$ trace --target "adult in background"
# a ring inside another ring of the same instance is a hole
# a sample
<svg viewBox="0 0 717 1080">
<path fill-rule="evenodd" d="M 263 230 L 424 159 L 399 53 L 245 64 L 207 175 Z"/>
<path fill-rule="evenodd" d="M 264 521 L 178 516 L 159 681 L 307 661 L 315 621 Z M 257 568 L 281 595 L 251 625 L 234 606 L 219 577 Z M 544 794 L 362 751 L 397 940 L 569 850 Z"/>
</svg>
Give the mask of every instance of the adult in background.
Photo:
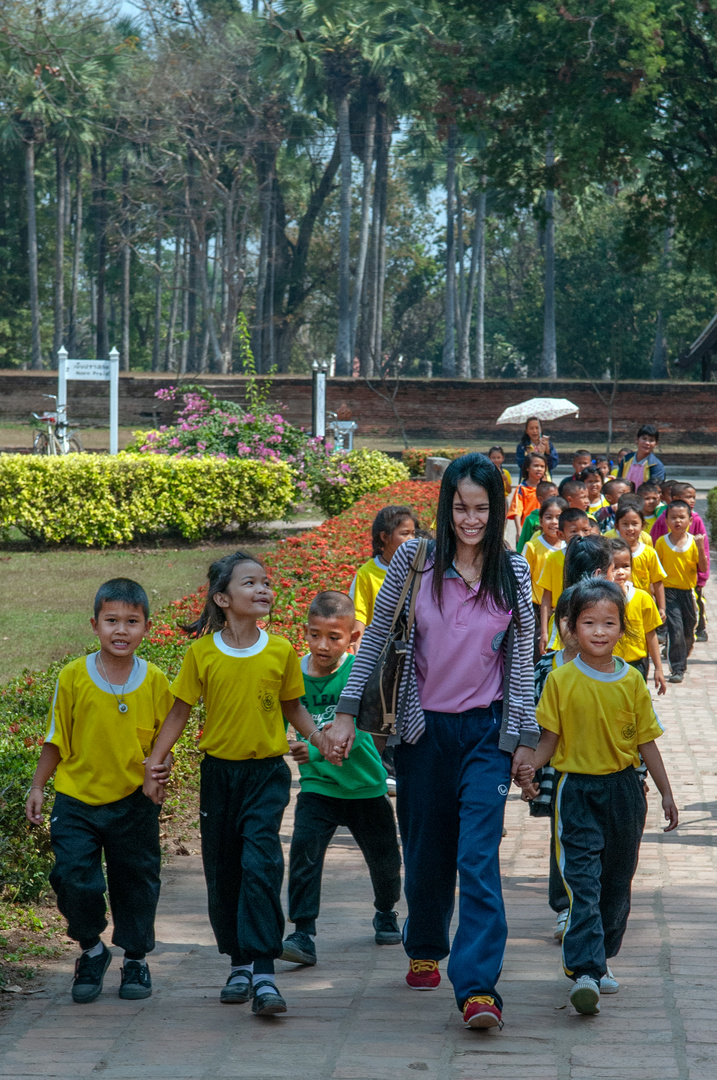
<svg viewBox="0 0 717 1080">
<path fill-rule="evenodd" d="M 647 480 L 653 480 L 661 483 L 665 478 L 665 467 L 654 452 L 659 440 L 659 430 L 654 424 L 643 424 L 637 434 L 637 450 L 626 454 L 618 464 L 617 477 L 633 482 L 635 486 L 634 491 Z"/>
<path fill-rule="evenodd" d="M 541 422 L 538 417 L 532 417 L 527 420 L 522 437 L 516 448 L 516 457 L 519 473 L 522 474 L 525 457 L 530 453 L 540 453 L 545 457 L 547 464 L 546 479 L 551 479 L 551 471 L 557 467 L 559 461 L 558 454 L 549 436 L 542 433 Z"/>
<path fill-rule="evenodd" d="M 502 1000 L 497 990 L 507 935 L 499 864 L 504 808 L 512 777 L 522 762 L 531 762 L 539 733 L 535 722 L 532 655 L 534 623 L 528 563 L 504 545 L 505 507 L 503 482 L 497 468 L 483 454 L 471 453 L 451 462 L 442 479 L 436 521 L 436 541 L 430 547 L 417 598 L 415 620 L 399 692 L 395 757 L 398 819 L 403 844 L 408 918 L 404 928 L 404 945 L 410 961 L 406 982 L 415 990 L 433 990 L 440 982 L 439 962 L 450 953 L 448 973 L 467 1028 L 501 1027 Z M 364 686 L 384 646 L 419 541 L 406 541 L 394 554 L 336 713 L 333 744 L 349 753 Z M 459 874 L 459 923 L 452 946 L 448 935 Z"/>
</svg>

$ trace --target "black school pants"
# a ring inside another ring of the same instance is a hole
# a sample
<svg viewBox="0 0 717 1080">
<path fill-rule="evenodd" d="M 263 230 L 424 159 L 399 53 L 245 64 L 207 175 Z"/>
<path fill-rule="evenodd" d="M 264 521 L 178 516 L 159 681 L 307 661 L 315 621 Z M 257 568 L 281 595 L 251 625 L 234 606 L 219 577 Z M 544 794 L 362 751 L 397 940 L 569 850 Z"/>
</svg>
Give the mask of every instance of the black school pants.
<svg viewBox="0 0 717 1080">
<path fill-rule="evenodd" d="M 57 896 L 58 908 L 68 922 L 68 936 L 89 947 L 107 927 L 105 893 L 108 888 L 114 928 L 111 942 L 131 954 L 142 956 L 155 947 L 154 922 L 160 887 L 159 807 L 144 795 L 141 787 L 130 795 L 115 802 L 97 806 L 88 804 L 62 793 L 57 793 L 51 815 L 50 833 L 56 863 L 50 874 L 50 883 Z M 106 861 L 107 883 L 102 868 L 103 852 Z"/>
<path fill-rule="evenodd" d="M 666 587 L 665 592 L 667 636 L 667 652 L 672 674 L 684 674 L 687 666 L 687 659 L 694 646 L 694 640 L 696 617 L 693 594 L 691 590 Z"/>
<path fill-rule="evenodd" d="M 566 974 L 575 980 L 584 975 L 598 980 L 606 973 L 608 960 L 619 952 L 630 910 L 631 884 L 637 865 L 647 806 L 642 780 L 631 765 L 621 772 L 605 775 L 564 773 L 557 788 L 555 815 L 556 854 L 570 902 L 570 911 L 563 939 L 563 963 Z"/>
<path fill-rule="evenodd" d="M 255 973 L 273 973 L 275 959 L 281 956 L 284 921 L 280 897 L 284 868 L 283 854 L 279 834 L 284 810 L 289 801 L 291 773 L 283 757 L 259 759 L 227 760 L 206 755 L 201 763 L 200 818 L 203 863 L 208 895 L 208 913 L 219 951 L 231 956 L 233 966 L 254 963 Z"/>
<path fill-rule="evenodd" d="M 362 852 L 368 867 L 374 891 L 374 907 L 380 911 L 392 910 L 400 897 L 401 885 L 400 873 L 401 861 L 393 812 L 388 796 L 364 799 L 343 799 L 302 791 L 297 797 L 294 830 L 290 852 L 289 887 L 289 920 L 295 923 L 297 930 L 314 935 L 320 907 L 321 880 L 326 850 L 337 828 L 341 826 L 348 828 Z"/>
</svg>

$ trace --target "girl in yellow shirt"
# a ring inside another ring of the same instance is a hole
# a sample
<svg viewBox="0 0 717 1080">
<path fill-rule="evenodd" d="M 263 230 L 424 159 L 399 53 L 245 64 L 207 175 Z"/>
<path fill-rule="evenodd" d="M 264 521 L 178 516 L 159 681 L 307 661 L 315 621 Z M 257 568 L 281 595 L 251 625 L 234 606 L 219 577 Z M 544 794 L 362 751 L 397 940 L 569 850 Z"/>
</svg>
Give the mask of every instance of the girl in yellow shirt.
<svg viewBox="0 0 717 1080">
<path fill-rule="evenodd" d="M 665 602 L 664 581 L 666 575 L 649 537 L 643 537 L 645 522 L 642 501 L 639 497 L 622 497 L 619 501 L 615 517 L 616 535 L 625 541 L 630 549 L 632 558 L 632 579 L 636 588 L 652 594 L 656 603 L 662 623 L 665 619 Z"/>
<path fill-rule="evenodd" d="M 179 674 L 170 688 L 175 699 L 146 765 L 145 794 L 158 803 L 163 798 L 153 772 L 183 732 L 194 704 L 202 697 L 207 711 L 198 748 L 206 752 L 201 764 L 200 819 L 203 864 L 207 883 L 209 916 L 220 953 L 231 956 L 231 972 L 219 999 L 226 1004 L 252 1001 L 252 1011 L 259 1016 L 286 1012 L 286 1005 L 274 982 L 274 961 L 282 955 L 284 922 L 280 897 L 283 875 L 283 857 L 279 833 L 283 812 L 289 800 L 291 773 L 283 757 L 289 751 L 284 719 L 329 758 L 333 741 L 319 730 L 300 701 L 305 688 L 298 658 L 289 641 L 256 626 L 269 617 L 274 596 L 264 567 L 252 556 L 238 551 L 210 565 L 207 601 L 199 620 L 185 629 L 196 639 L 188 649 Z"/>
<path fill-rule="evenodd" d="M 656 632 L 662 621 L 652 596 L 648 592 L 636 588 L 632 580 L 632 555 L 628 544 L 621 537 L 610 540 L 613 552 L 614 580 L 622 588 L 625 598 L 626 635 L 618 642 L 615 653 L 637 669 L 647 682 L 650 658 L 653 662 L 655 687 L 659 695 L 666 693 L 666 683 L 662 667 L 659 644 Z"/>
<path fill-rule="evenodd" d="M 372 557 L 358 569 L 349 591 L 355 607 L 355 619 L 354 630 L 360 633 L 351 651 L 357 652 L 365 628 L 372 622 L 374 605 L 376 598 L 385 578 L 388 567 L 395 552 L 403 543 L 414 538 L 419 524 L 416 516 L 411 508 L 404 506 L 386 506 L 379 511 L 372 524 Z"/>
</svg>

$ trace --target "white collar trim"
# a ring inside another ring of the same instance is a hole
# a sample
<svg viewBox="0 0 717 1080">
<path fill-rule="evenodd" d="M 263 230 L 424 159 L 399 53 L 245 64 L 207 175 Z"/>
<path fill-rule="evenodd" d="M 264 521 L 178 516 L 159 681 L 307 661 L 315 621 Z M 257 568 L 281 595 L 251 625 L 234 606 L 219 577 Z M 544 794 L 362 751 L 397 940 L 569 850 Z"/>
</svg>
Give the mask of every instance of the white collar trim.
<svg viewBox="0 0 717 1080">
<path fill-rule="evenodd" d="M 542 534 L 539 534 L 538 539 L 549 552 L 553 552 L 558 551 L 563 549 L 565 545 L 564 541 L 560 541 L 558 545 L 554 546 L 547 542 Z"/>
<path fill-rule="evenodd" d="M 259 636 L 257 642 L 253 645 L 245 649 L 238 649 L 230 647 L 223 639 L 221 631 L 213 633 L 213 642 L 219 651 L 228 656 L 235 658 L 247 658 L 258 654 L 262 652 L 268 643 L 269 638 L 267 633 L 264 629 L 259 629 Z"/>
<path fill-rule="evenodd" d="M 611 673 L 607 672 L 600 672 L 586 664 L 578 653 L 573 662 L 576 666 L 584 675 L 597 681 L 610 683 L 619 681 L 627 675 L 628 666 L 621 658 L 613 657 L 615 664 L 615 671 Z"/>
<path fill-rule="evenodd" d="M 123 686 L 109 683 L 100 673 L 97 663 L 97 659 L 100 655 L 98 651 L 86 655 L 86 670 L 93 683 L 103 692 L 116 695 L 121 693 L 128 694 L 137 689 L 143 682 L 146 676 L 148 668 L 147 661 L 136 656 L 133 659 L 133 667 L 129 678 Z"/>
<path fill-rule="evenodd" d="M 694 536 L 689 533 L 685 533 L 685 538 L 689 538 L 690 542 L 684 547 L 678 547 L 670 538 L 671 533 L 668 533 L 663 536 L 668 547 L 673 551 L 681 553 L 688 551 L 694 542 Z"/>
<path fill-rule="evenodd" d="M 323 678 L 329 678 L 338 673 L 345 662 L 347 658 L 348 654 L 344 653 L 336 670 L 327 676 L 314 676 L 309 673 L 309 661 L 311 654 L 307 653 L 300 661 L 300 665 L 302 673 L 310 678 L 314 678 L 318 679 Z"/>
</svg>

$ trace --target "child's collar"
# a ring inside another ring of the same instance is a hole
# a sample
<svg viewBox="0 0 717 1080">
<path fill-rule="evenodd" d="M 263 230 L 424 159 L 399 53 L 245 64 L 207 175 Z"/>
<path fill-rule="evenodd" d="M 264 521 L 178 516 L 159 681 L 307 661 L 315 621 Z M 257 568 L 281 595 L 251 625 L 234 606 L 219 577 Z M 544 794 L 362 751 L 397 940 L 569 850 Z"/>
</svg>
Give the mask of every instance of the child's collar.
<svg viewBox="0 0 717 1080">
<path fill-rule="evenodd" d="M 345 662 L 349 654 L 345 652 L 341 657 L 337 666 L 334 670 L 327 675 L 323 676 L 317 675 L 312 675 L 309 669 L 311 654 L 310 652 L 301 658 L 300 665 L 303 674 L 307 675 L 311 678 L 329 678 L 337 673 L 341 668 Z"/>
</svg>

